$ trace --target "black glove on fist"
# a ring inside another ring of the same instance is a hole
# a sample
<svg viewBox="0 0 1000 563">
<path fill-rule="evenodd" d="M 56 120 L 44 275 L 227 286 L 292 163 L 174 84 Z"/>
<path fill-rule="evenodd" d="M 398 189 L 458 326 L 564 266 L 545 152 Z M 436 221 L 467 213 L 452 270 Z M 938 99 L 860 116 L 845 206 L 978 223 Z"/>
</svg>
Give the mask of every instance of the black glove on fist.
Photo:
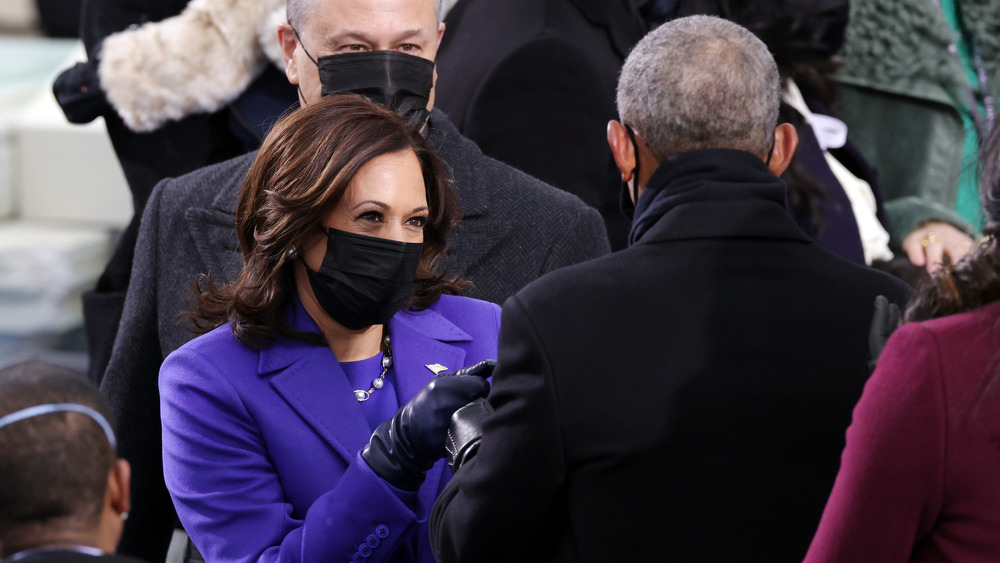
<svg viewBox="0 0 1000 563">
<path fill-rule="evenodd" d="M 482 432 L 482 427 L 484 420 L 495 412 L 487 399 L 483 398 L 474 401 L 456 411 L 452 417 L 447 433 L 446 447 L 448 463 L 454 473 L 477 452 Z"/>
<path fill-rule="evenodd" d="M 474 365 L 460 369 L 455 372 L 444 372 L 434 378 L 390 419 L 382 423 L 374 432 L 368 444 L 362 451 L 362 456 L 375 473 L 392 485 L 403 490 L 417 490 L 424 479 L 426 473 L 438 459 L 444 457 L 446 435 L 453 412 L 477 398 L 485 397 L 489 392 L 489 384 L 485 379 L 491 375 L 495 361 L 485 360 Z"/>
</svg>

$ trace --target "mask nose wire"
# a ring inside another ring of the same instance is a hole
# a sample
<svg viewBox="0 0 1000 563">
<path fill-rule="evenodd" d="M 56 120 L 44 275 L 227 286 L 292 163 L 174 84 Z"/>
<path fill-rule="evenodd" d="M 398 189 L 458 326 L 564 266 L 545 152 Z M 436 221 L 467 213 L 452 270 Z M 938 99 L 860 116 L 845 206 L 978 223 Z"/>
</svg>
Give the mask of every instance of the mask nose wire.
<svg viewBox="0 0 1000 563">
<path fill-rule="evenodd" d="M 297 39 L 300 46 L 311 62 L 312 61 L 318 68 L 319 66 L 317 60 L 312 57 L 310 53 L 306 49 L 302 40 L 296 29 L 292 27 L 293 32 Z"/>
</svg>

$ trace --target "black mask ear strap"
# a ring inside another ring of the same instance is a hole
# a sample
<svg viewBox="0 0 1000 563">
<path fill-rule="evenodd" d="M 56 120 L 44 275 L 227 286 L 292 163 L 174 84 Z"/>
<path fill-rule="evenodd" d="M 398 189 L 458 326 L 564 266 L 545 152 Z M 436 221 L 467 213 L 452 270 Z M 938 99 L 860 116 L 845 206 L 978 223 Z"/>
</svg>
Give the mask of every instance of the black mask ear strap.
<svg viewBox="0 0 1000 563">
<path fill-rule="evenodd" d="M 638 146 L 633 129 L 628 124 L 624 124 L 624 126 L 630 139 L 634 149 L 635 165 L 633 176 L 634 181 L 631 187 L 634 203 L 638 203 L 638 198 L 640 162 Z"/>
<path fill-rule="evenodd" d="M 313 58 L 309 52 L 306 49 L 302 40 L 296 29 L 292 28 L 293 32 L 295 35 L 303 51 L 312 62 L 318 67 L 319 67 L 317 60 Z"/>
<path fill-rule="evenodd" d="M 772 132 L 772 138 L 769 144 L 768 149 L 767 155 L 765 161 L 765 166 L 769 166 L 773 153 L 775 141 L 776 141 L 776 133 Z"/>
</svg>

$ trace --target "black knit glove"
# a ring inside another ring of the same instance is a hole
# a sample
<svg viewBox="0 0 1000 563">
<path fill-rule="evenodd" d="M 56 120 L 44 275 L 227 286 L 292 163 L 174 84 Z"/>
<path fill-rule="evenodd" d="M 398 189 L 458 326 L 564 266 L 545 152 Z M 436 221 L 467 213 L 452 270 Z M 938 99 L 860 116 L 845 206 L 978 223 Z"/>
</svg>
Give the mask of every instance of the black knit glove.
<svg viewBox="0 0 1000 563">
<path fill-rule="evenodd" d="M 83 124 L 91 122 L 98 117 L 111 114 L 115 111 L 109 102 L 101 86 L 97 68 L 99 64 L 94 60 L 78 63 L 62 72 L 55 80 L 53 86 L 53 93 L 69 122 L 76 124 Z"/>
<path fill-rule="evenodd" d="M 454 372 L 444 372 L 434 378 L 390 419 L 384 422 L 374 431 L 368 445 L 362 450 L 362 456 L 375 473 L 393 486 L 405 490 L 417 490 L 424 479 L 427 471 L 446 454 L 445 442 L 450 420 L 455 411 L 474 400 L 486 396 L 490 387 L 486 379 L 491 375 L 495 360 L 485 360 L 472 366 L 462 368 Z"/>
</svg>

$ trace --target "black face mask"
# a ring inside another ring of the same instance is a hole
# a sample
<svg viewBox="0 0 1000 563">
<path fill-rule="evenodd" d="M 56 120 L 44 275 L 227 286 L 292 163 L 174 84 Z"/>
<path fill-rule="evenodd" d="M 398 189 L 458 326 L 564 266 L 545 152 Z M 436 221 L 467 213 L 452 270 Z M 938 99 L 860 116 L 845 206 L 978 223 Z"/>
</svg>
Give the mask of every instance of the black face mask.
<svg viewBox="0 0 1000 563">
<path fill-rule="evenodd" d="M 623 214 L 630 220 L 634 220 L 635 205 L 638 200 L 638 188 L 640 164 L 638 147 L 633 130 L 629 125 L 623 124 L 633 146 L 635 157 L 635 167 L 633 173 L 633 186 L 630 186 L 628 182 L 622 181 L 622 189 L 620 193 L 620 208 Z"/>
<path fill-rule="evenodd" d="M 323 56 L 315 60 L 302 45 L 306 55 L 318 67 L 322 96 L 340 93 L 351 93 L 361 95 L 388 108 L 407 119 L 411 126 L 420 129 L 430 114 L 426 108 L 433 85 L 434 62 L 423 58 L 393 51 L 374 51 Z"/>
<path fill-rule="evenodd" d="M 329 316 L 344 327 L 354 330 L 385 323 L 400 310 L 413 291 L 413 286 L 423 249 L 423 243 L 407 243 L 350 233 L 329 228 L 327 250 L 321 266 L 316 273 L 307 266 L 306 271 L 313 291 L 320 305 Z"/>
</svg>

